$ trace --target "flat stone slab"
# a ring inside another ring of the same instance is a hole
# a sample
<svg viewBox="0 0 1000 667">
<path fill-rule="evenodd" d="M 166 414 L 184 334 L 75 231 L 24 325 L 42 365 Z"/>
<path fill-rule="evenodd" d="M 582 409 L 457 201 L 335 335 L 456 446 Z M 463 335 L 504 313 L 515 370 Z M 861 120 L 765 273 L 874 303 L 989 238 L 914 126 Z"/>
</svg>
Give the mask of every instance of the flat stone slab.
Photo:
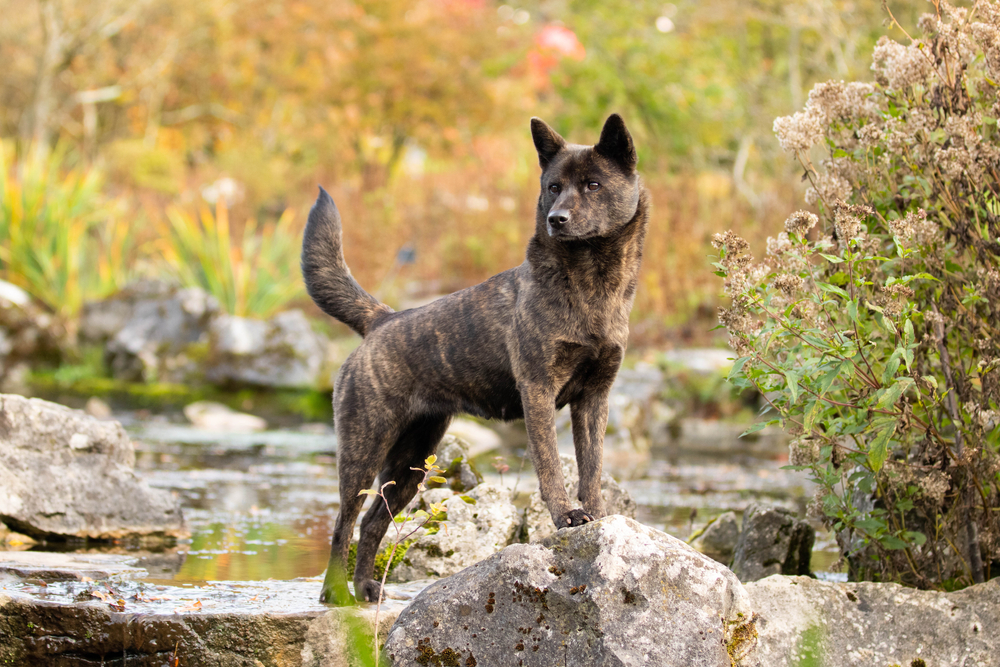
<svg viewBox="0 0 1000 667">
<path fill-rule="evenodd" d="M 43 585 L 35 580 L 0 585 L 0 665 L 126 665 L 130 667 L 159 667 L 166 664 L 191 665 L 217 665 L 338 667 L 359 664 L 359 651 L 371 653 L 376 611 L 374 605 L 334 609 L 318 602 L 321 578 L 286 581 L 213 582 L 200 586 L 161 586 L 131 579 L 112 582 L 59 581 Z M 386 586 L 393 597 L 383 603 L 378 619 L 379 637 L 383 642 L 392 623 L 411 598 L 430 582 Z"/>
<path fill-rule="evenodd" d="M 763 665 L 770 667 L 793 667 L 804 665 L 863 667 L 899 665 L 906 667 L 954 665 L 964 667 L 994 667 L 1000 663 L 1000 578 L 953 593 L 922 591 L 891 584 L 866 582 L 836 583 L 819 581 L 809 578 L 776 575 L 744 585 L 758 619 L 758 651 Z"/>
<path fill-rule="evenodd" d="M 33 551 L 0 551 L 0 583 L 14 578 L 23 579 L 35 579 L 47 582 L 62 581 L 104 580 L 114 578 L 145 578 L 148 574 L 147 570 L 133 566 L 138 560 L 134 557 L 112 554 L 95 554 L 57 553 Z"/>
</svg>

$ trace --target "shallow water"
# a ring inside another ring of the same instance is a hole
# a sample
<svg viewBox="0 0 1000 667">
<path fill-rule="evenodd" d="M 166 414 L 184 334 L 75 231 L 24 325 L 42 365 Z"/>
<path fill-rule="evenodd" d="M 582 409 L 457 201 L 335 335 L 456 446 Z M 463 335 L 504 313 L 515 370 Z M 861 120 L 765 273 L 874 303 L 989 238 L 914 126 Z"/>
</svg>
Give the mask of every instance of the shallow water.
<svg viewBox="0 0 1000 667">
<path fill-rule="evenodd" d="M 137 565 L 150 571 L 149 583 L 173 586 L 235 581 L 288 580 L 319 575 L 326 568 L 332 525 L 340 502 L 335 462 L 335 438 L 330 427 L 314 424 L 253 434 L 228 434 L 199 430 L 180 423 L 181 417 L 138 419 L 134 413 L 116 414 L 136 440 L 137 469 L 153 486 L 171 490 L 180 498 L 191 537 L 160 553 L 136 551 Z M 781 470 L 782 461 L 747 457 L 703 457 L 676 454 L 681 449 L 673 445 L 636 458 L 628 471 L 633 478 L 622 482 L 639 504 L 637 520 L 683 539 L 726 510 L 741 514 L 750 503 L 760 500 L 801 512 L 813 489 L 803 473 Z M 503 452 L 512 470 L 503 477 L 503 484 L 517 489 L 515 503 L 524 503 L 537 484 L 529 465 L 517 475 L 523 452 L 515 446 Z M 813 569 L 827 570 L 836 558 L 836 548 L 828 534 L 818 534 Z M 500 483 L 500 477 L 489 468 L 494 453 L 484 457 L 480 467 L 489 482 Z M 131 552 L 123 547 L 97 547 L 103 551 Z M 53 550 L 53 545 L 38 545 L 37 550 Z"/>
</svg>

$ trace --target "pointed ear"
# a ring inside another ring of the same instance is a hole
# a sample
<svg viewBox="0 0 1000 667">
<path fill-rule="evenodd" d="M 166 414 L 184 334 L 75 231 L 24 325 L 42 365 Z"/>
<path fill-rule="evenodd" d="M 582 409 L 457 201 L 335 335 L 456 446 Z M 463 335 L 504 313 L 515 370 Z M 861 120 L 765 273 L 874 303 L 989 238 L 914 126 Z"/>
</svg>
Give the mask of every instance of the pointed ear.
<svg viewBox="0 0 1000 667">
<path fill-rule="evenodd" d="M 612 114 L 607 120 L 603 128 L 599 142 L 594 147 L 594 151 L 617 162 L 630 171 L 635 169 L 637 162 L 637 157 L 631 136 L 627 129 L 623 120 L 618 114 Z"/>
<path fill-rule="evenodd" d="M 531 118 L 531 131 L 534 144 L 538 153 L 540 166 L 544 169 L 566 144 L 565 140 L 554 130 L 543 121 L 536 117 Z"/>
</svg>

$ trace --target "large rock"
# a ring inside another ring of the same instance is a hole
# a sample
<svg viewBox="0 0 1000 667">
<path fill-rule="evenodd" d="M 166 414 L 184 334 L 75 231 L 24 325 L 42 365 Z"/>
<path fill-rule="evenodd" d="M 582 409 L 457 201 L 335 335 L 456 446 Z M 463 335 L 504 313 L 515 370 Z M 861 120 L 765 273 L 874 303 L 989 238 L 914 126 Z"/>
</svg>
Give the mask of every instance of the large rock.
<svg viewBox="0 0 1000 667">
<path fill-rule="evenodd" d="M 542 540 L 554 534 L 556 530 L 547 507 L 543 500 L 539 491 L 535 491 L 530 497 L 524 513 L 524 520 L 522 528 L 522 537 L 531 542 Z M 637 505 L 628 492 L 617 483 L 606 471 L 601 477 L 601 492 L 605 507 L 606 515 L 619 515 L 634 518 L 636 513 Z M 561 454 L 560 459 L 565 488 L 572 503 L 577 497 L 579 486 L 579 474 L 575 457 Z"/>
<path fill-rule="evenodd" d="M 732 568 L 734 573 L 745 583 L 758 580 L 773 574 L 808 575 L 812 550 L 815 539 L 815 530 L 805 521 L 797 519 L 792 512 L 784 508 L 760 505 L 755 503 L 750 506 L 744 515 L 742 529 L 735 551 Z"/>
<path fill-rule="evenodd" d="M 436 450 L 437 466 L 445 470 L 441 475 L 448 481 L 448 485 L 453 491 L 462 492 L 470 490 L 483 482 L 483 477 L 471 462 L 470 447 L 468 442 L 448 432 L 443 438 Z"/>
<path fill-rule="evenodd" d="M 450 578 L 444 579 L 425 589 L 398 618 L 389 635 L 385 649 L 394 665 L 587 665 L 599 666 L 680 665 L 728 667 L 757 664 L 754 618 L 746 591 L 730 571 L 679 540 L 618 515 L 576 528 L 563 530 L 541 544 L 516 544 Z"/>
<path fill-rule="evenodd" d="M 512 502 L 509 488 L 480 483 L 467 494 L 476 504 L 467 503 L 462 497 L 453 496 L 444 500 L 447 518 L 436 533 L 422 536 L 410 546 L 405 558 L 393 572 L 393 581 L 408 581 L 433 577 L 444 577 L 452 575 L 492 555 L 509 544 L 516 538 L 520 524 L 519 512 Z"/>
<path fill-rule="evenodd" d="M 133 470 L 135 455 L 131 440 L 119 423 L 94 419 L 83 412 L 38 399 L 29 399 L 14 395 L 0 395 L 0 519 L 12 529 L 36 537 L 109 539 L 140 536 L 176 537 L 185 533 L 179 504 L 168 491 L 150 488 Z"/>
<path fill-rule="evenodd" d="M 40 360 L 55 361 L 61 356 L 61 348 L 69 343 L 70 336 L 63 326 L 53 317 L 32 301 L 31 297 L 19 287 L 10 283 L 0 280 L 0 381 L 20 364 L 31 364 Z"/>
<path fill-rule="evenodd" d="M 210 354 L 205 367 L 205 378 L 216 384 L 248 384 L 269 387 L 320 387 L 329 383 L 330 368 L 325 365 L 329 342 L 325 337 L 315 332 L 301 310 L 290 310 L 279 314 L 267 321 L 224 315 L 217 316 L 210 324 Z"/>
<path fill-rule="evenodd" d="M 159 280 L 148 280 L 144 279 L 131 283 L 115 294 L 100 301 L 84 303 L 79 318 L 79 334 L 81 339 L 87 342 L 105 344 L 127 325 L 132 318 L 137 304 L 141 302 L 169 298 L 176 291 L 176 287 Z"/>
<path fill-rule="evenodd" d="M 898 666 L 907 667 L 957 665 L 965 667 L 992 667 L 1000 662 L 1000 578 L 953 593 L 922 591 L 893 584 L 823 582 L 805 577 L 772 576 L 744 586 L 758 618 L 760 659 L 770 667 L 792 667 L 807 665 L 847 667 Z"/>
<path fill-rule="evenodd" d="M 131 305 L 130 316 L 122 328 L 113 335 L 106 346 L 106 355 L 114 377 L 128 381 L 147 381 L 186 382 L 199 378 L 203 372 L 203 362 L 208 350 L 209 324 L 219 310 L 217 300 L 201 289 L 192 287 L 178 290 L 170 289 L 164 293 L 138 299 Z"/>
<path fill-rule="evenodd" d="M 0 592 L 0 665 L 22 665 L 162 667 L 166 665 L 231 667 L 359 667 L 372 664 L 375 607 L 327 609 L 316 600 L 319 580 L 252 582 L 229 582 L 212 586 L 187 588 L 152 586 L 147 583 L 119 580 L 92 584 L 69 582 L 49 582 L 42 595 L 31 594 L 31 586 L 8 586 Z M 379 611 L 378 635 L 383 640 L 404 603 L 389 599 Z"/>
<path fill-rule="evenodd" d="M 732 561 L 734 553 L 740 537 L 740 531 L 735 512 L 725 512 L 707 525 L 703 532 L 691 544 L 696 550 L 725 565 L 729 565 Z"/>
</svg>

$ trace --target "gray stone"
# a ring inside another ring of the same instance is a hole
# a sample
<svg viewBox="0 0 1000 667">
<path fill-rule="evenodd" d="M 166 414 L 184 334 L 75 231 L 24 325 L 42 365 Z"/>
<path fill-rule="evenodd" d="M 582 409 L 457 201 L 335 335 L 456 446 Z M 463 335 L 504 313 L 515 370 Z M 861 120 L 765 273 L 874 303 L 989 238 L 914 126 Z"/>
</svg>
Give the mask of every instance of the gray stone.
<svg viewBox="0 0 1000 667">
<path fill-rule="evenodd" d="M 257 416 L 232 410 L 226 405 L 210 401 L 199 401 L 185 406 L 183 410 L 185 416 L 195 426 L 204 430 L 243 433 L 261 431 L 267 429 L 267 421 Z"/>
<path fill-rule="evenodd" d="M 278 314 L 268 321 L 224 315 L 220 315 L 212 321 L 210 328 L 210 353 L 205 368 L 205 379 L 218 384 L 247 384 L 268 387 L 319 387 L 328 383 L 330 372 L 326 364 L 329 342 L 325 337 L 313 331 L 307 318 L 301 310 L 291 310 Z"/>
<path fill-rule="evenodd" d="M 210 322 L 219 309 L 218 301 L 199 288 L 186 288 L 167 292 L 159 296 L 139 299 L 132 305 L 131 315 L 123 327 L 112 336 L 106 347 L 106 355 L 113 374 L 117 378 L 130 381 L 186 382 L 198 379 L 202 374 L 204 357 L 207 353 L 208 331 Z"/>
<path fill-rule="evenodd" d="M 815 530 L 805 521 L 797 519 L 792 512 L 784 508 L 766 506 L 754 503 L 744 513 L 742 530 L 735 551 L 732 568 L 741 581 L 745 583 L 758 580 L 773 574 L 808 575 L 812 549 L 815 539 Z"/>
<path fill-rule="evenodd" d="M 176 287 L 159 280 L 141 280 L 131 283 L 115 294 L 101 301 L 84 303 L 79 318 L 79 335 L 83 341 L 105 344 L 127 325 L 132 318 L 137 302 L 168 298 L 176 291 Z"/>
<path fill-rule="evenodd" d="M 450 576 L 492 555 L 512 542 L 516 537 L 520 523 L 519 512 L 512 502 L 509 488 L 481 483 L 466 494 L 476 502 L 471 505 L 457 495 L 443 500 L 448 517 L 436 533 L 422 536 L 410 546 L 405 558 L 392 573 L 393 581 L 408 581 L 434 577 Z"/>
<path fill-rule="evenodd" d="M 29 399 L 14 395 L 0 395 L 0 519 L 12 529 L 35 537 L 112 539 L 142 536 L 176 537 L 185 534 L 180 506 L 168 491 L 150 488 L 133 470 L 135 455 L 131 441 L 119 422 L 96 420 L 83 412 L 38 399 Z"/>
<path fill-rule="evenodd" d="M 439 581 L 424 590 L 397 619 L 384 648 L 394 665 L 426 664 L 639 666 L 682 665 L 727 667 L 757 665 L 754 619 L 748 596 L 732 572 L 677 539 L 618 515 L 576 528 L 563 530 L 541 544 L 516 544 L 454 576 Z"/>
<path fill-rule="evenodd" d="M 358 667 L 372 664 L 375 607 L 328 609 L 316 601 L 320 580 L 297 580 L 288 582 L 219 582 L 210 587 L 153 587 L 130 581 L 90 584 L 58 581 L 38 590 L 44 595 L 31 594 L 30 586 L 8 587 L 0 592 L 0 665 L 127 665 L 131 667 L 159 667 L 176 664 L 227 667 Z M 389 599 L 378 612 L 379 639 L 383 641 L 404 603 Z"/>
<path fill-rule="evenodd" d="M 14 552 L 0 552 L 0 580 L 14 578 L 23 579 L 39 579 L 49 582 L 63 580 L 100 580 L 114 578 L 142 578 L 148 575 L 146 570 L 135 566 L 137 558 L 133 556 L 99 553 L 94 554 L 56 553 L 33 551 L 18 551 Z"/>
<path fill-rule="evenodd" d="M 994 667 L 1000 660 L 1000 578 L 953 593 L 918 590 L 897 585 L 867 582 L 847 583 L 822 582 L 805 577 L 772 576 L 745 586 L 754 610 L 758 613 L 759 651 L 762 662 L 770 667 L 794 667 L 807 664 L 843 667 L 959 665 L 963 667 Z"/>
<path fill-rule="evenodd" d="M 469 449 L 469 444 L 462 439 L 450 433 L 444 436 L 436 451 L 437 460 L 436 465 L 446 471 L 441 475 L 449 481 L 448 485 L 453 491 L 462 492 L 470 490 L 482 482 L 483 478 L 477 469 L 471 463 Z"/>
<path fill-rule="evenodd" d="M 469 419 L 459 417 L 453 419 L 448 429 L 448 433 L 464 441 L 469 448 L 470 456 L 475 457 L 499 449 L 503 444 L 500 435 L 492 428 L 480 424 Z"/>
<path fill-rule="evenodd" d="M 69 344 L 72 338 L 59 321 L 34 302 L 25 291 L 13 284 L 0 280 L 0 382 L 21 364 L 32 364 L 40 360 L 57 361 L 61 356 L 61 349 Z"/>
<path fill-rule="evenodd" d="M 87 414 L 101 420 L 107 420 L 112 418 L 112 411 L 109 405 L 103 400 L 96 396 L 91 396 L 87 401 L 84 410 Z"/>
<path fill-rule="evenodd" d="M 700 552 L 725 565 L 729 565 L 732 561 L 736 546 L 740 536 L 740 529 L 734 512 L 726 512 L 719 516 L 706 527 L 700 536 L 692 542 L 692 546 Z"/>
<path fill-rule="evenodd" d="M 540 491 L 535 491 L 530 497 L 524 513 L 522 535 L 530 542 L 542 540 L 554 534 L 556 530 L 547 507 L 542 499 Z M 601 477 L 601 492 L 605 507 L 606 515 L 619 515 L 634 518 L 636 513 L 637 505 L 628 492 L 617 483 L 606 471 Z M 579 486 L 579 475 L 576 461 L 573 456 L 559 455 L 565 488 L 571 500 L 576 499 Z"/>
</svg>

